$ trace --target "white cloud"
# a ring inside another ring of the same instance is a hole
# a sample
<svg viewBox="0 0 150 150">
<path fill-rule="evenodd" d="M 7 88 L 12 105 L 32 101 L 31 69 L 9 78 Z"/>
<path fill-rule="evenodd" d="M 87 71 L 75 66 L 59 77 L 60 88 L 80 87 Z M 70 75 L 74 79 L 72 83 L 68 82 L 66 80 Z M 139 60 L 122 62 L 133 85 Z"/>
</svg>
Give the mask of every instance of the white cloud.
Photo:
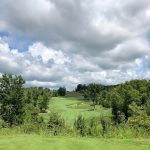
<svg viewBox="0 0 150 150">
<path fill-rule="evenodd" d="M 69 62 L 69 59 L 66 57 L 64 55 L 61 51 L 57 51 L 47 47 L 42 44 L 43 43 L 38 42 L 36 43 L 35 43 L 29 47 L 29 51 L 33 57 L 42 57 L 43 62 L 46 63 L 50 60 L 53 60 L 55 64 L 59 64 L 57 65 L 61 64 L 59 65 L 66 63 L 64 62 Z"/>
<path fill-rule="evenodd" d="M 0 72 L 9 72 L 22 74 L 27 81 L 27 85 L 41 85 L 53 87 L 54 86 L 65 85 L 70 89 L 78 83 L 82 83 L 99 82 L 109 84 L 113 84 L 134 78 L 149 78 L 150 58 L 150 0 L 142 0 L 137 2 L 136 0 L 128 0 L 124 1 L 120 0 L 107 0 L 103 1 L 95 0 L 75 0 L 29 0 L 31 1 L 17 0 L 14 2 L 10 0 L 1 0 L 0 11 L 0 32 L 8 33 L 7 37 L 0 38 Z M 20 45 L 20 42 L 25 42 L 26 40 L 32 43 L 27 46 L 29 48 L 25 51 L 21 51 L 16 46 L 13 50 L 11 43 L 15 45 Z M 10 42 L 8 38 L 15 39 L 20 39 L 16 43 Z"/>
<path fill-rule="evenodd" d="M 29 49 L 25 52 L 20 52 L 15 49 L 10 49 L 8 44 L 1 37 L 0 42 L 0 73 L 7 72 L 11 73 L 20 74 L 26 79 L 26 86 L 43 86 L 47 87 L 56 88 L 60 86 L 65 86 L 69 89 L 73 89 L 77 84 L 82 83 L 91 83 L 91 82 L 107 84 L 114 84 L 122 82 L 129 79 L 138 78 L 148 78 L 149 71 L 142 71 L 143 68 L 149 68 L 150 66 L 147 62 L 148 62 L 150 55 L 146 49 L 147 56 L 140 58 L 133 59 L 131 62 L 119 63 L 115 70 L 110 68 L 106 70 L 99 65 L 95 65 L 94 61 L 90 58 L 85 58 L 81 55 L 78 54 L 70 55 L 61 51 L 57 51 L 46 46 L 41 43 L 35 43 L 29 47 Z M 111 63 L 117 63 L 114 61 L 112 61 L 117 54 L 120 55 L 118 51 L 114 56 L 111 51 L 107 55 L 110 61 L 104 64 Z M 126 67 L 123 69 L 121 68 Z M 131 64 L 132 61 L 132 66 Z"/>
</svg>

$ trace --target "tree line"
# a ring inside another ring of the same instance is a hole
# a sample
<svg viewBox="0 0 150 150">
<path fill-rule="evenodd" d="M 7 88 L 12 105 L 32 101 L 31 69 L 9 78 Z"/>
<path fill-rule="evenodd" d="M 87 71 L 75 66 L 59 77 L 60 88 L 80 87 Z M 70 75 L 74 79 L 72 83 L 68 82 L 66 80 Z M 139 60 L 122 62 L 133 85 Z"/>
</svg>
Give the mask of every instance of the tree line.
<svg viewBox="0 0 150 150">
<path fill-rule="evenodd" d="M 29 118 L 34 120 L 35 119 L 36 120 L 39 113 L 46 113 L 48 106 L 50 98 L 54 96 L 65 96 L 66 92 L 66 88 L 65 87 L 61 87 L 57 90 L 51 90 L 47 88 L 39 87 L 24 88 L 25 80 L 19 75 L 3 74 L 0 78 L 0 117 L 7 125 L 11 127 L 14 125 L 18 125 L 23 124 L 27 119 L 29 122 Z"/>
<path fill-rule="evenodd" d="M 146 130 L 150 130 L 150 81 L 148 80 L 132 80 L 122 84 L 107 86 L 100 84 L 95 84 L 83 85 L 81 84 L 77 85 L 76 89 L 75 90 L 83 94 L 84 98 L 92 102 L 93 104 L 93 110 L 95 110 L 95 105 L 101 105 L 106 108 L 111 108 L 112 112 L 112 120 L 116 126 L 117 125 L 124 123 L 128 124 L 132 126 L 145 128 Z"/>
<path fill-rule="evenodd" d="M 25 80 L 19 75 L 3 74 L 0 78 L 0 128 L 12 128 L 20 127 L 22 132 L 29 133 L 35 132 L 37 133 L 41 132 L 50 133 L 53 135 L 65 134 L 77 134 L 81 136 L 97 136 L 108 137 L 120 134 L 120 131 L 130 131 L 135 134 L 136 137 L 139 134 L 145 135 L 150 137 L 150 81 L 146 80 L 134 80 L 126 82 L 125 83 L 111 86 L 107 86 L 100 84 L 94 84 L 84 85 L 80 84 L 76 87 L 75 91 L 81 93 L 85 99 L 89 101 L 93 107 L 93 111 L 96 111 L 96 105 L 101 105 L 107 109 L 111 109 L 112 114 L 110 117 L 101 115 L 100 117 L 95 117 L 87 119 L 80 115 L 75 119 L 73 128 L 66 125 L 65 121 L 58 113 L 52 112 L 49 113 L 48 110 L 49 101 L 52 97 L 59 96 L 66 96 L 66 87 L 61 87 L 57 90 L 51 90 L 47 88 L 39 87 L 24 88 Z M 44 113 L 48 113 L 49 117 L 46 122 L 42 114 Z"/>
</svg>

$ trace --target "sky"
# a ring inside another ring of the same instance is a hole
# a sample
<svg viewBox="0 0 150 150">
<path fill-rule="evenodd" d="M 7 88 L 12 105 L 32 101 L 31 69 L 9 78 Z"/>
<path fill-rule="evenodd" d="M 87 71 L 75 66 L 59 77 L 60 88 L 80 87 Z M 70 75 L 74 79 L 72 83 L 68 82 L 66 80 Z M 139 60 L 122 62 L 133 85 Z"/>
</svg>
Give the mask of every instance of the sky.
<svg viewBox="0 0 150 150">
<path fill-rule="evenodd" d="M 107 85 L 121 83 L 133 79 L 150 79 L 150 0 L 104 0 L 51 0 L 0 0 L 0 74 L 6 73 L 21 74 L 26 81 L 26 86 L 41 86 L 51 88 L 57 88 L 64 85 L 69 90 L 73 89 L 78 84 L 99 83 Z"/>
</svg>

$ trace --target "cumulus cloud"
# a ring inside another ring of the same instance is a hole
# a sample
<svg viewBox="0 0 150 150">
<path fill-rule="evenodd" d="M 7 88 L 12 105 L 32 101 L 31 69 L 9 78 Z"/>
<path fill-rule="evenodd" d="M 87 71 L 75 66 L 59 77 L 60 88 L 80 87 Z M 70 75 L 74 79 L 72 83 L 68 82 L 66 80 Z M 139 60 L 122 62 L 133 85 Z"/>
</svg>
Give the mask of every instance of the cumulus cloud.
<svg viewBox="0 0 150 150">
<path fill-rule="evenodd" d="M 150 0 L 144 0 L 140 1 L 132 0 L 128 0 L 124 1 L 120 0 L 107 0 L 103 1 L 95 0 L 91 1 L 87 0 L 29 0 L 31 1 L 17 0 L 15 2 L 11 0 L 0 0 L 0 37 L 2 32 L 8 34 L 0 38 L 0 73 L 7 72 L 22 74 L 27 81 L 27 85 L 33 85 L 53 87 L 64 85 L 72 89 L 76 84 L 80 83 L 99 82 L 107 84 L 113 84 L 134 78 L 149 78 L 150 42 Z M 26 48 L 22 52 L 20 49 L 20 45 Z"/>
<path fill-rule="evenodd" d="M 43 45 L 40 43 L 36 43 L 30 46 L 28 51 L 24 52 L 19 52 L 18 50 L 10 49 L 7 43 L 5 43 L 1 38 L 0 41 L 0 71 L 1 73 L 5 72 L 18 74 L 22 74 L 24 78 L 28 81 L 31 81 L 36 80 L 40 82 L 55 82 L 60 81 L 60 83 L 64 75 L 67 74 L 67 69 L 63 68 L 65 67 L 65 63 L 68 63 L 68 59 L 67 57 L 65 58 L 62 52 L 60 52 L 50 49 L 52 48 L 47 48 Z M 45 54 L 47 53 L 40 53 L 40 51 L 44 51 L 48 53 L 47 55 Z M 49 54 L 51 54 L 54 56 L 52 58 Z M 48 58 L 45 56 L 49 55 L 48 56 Z M 52 54 L 57 54 L 55 55 Z M 57 58 L 58 56 L 58 60 Z"/>
</svg>

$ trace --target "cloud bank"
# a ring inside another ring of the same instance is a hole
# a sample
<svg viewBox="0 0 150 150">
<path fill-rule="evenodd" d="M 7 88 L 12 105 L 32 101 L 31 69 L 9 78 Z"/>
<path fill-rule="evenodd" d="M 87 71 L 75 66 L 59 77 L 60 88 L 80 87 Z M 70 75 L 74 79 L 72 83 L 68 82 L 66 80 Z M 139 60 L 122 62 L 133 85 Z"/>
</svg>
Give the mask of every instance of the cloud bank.
<svg viewBox="0 0 150 150">
<path fill-rule="evenodd" d="M 124 1 L 120 0 L 107 0 L 103 1 L 95 0 L 92 1 L 88 0 L 29 0 L 25 1 L 21 0 L 0 0 L 0 73 L 8 72 L 23 75 L 27 82 L 26 83 L 27 86 L 44 86 L 52 88 L 56 88 L 60 86 L 65 86 L 69 89 L 73 89 L 78 83 L 85 83 L 96 82 L 106 84 L 114 84 L 137 78 L 144 79 L 150 79 L 150 0 L 141 0 L 137 2 L 136 0 L 128 0 Z"/>
</svg>

